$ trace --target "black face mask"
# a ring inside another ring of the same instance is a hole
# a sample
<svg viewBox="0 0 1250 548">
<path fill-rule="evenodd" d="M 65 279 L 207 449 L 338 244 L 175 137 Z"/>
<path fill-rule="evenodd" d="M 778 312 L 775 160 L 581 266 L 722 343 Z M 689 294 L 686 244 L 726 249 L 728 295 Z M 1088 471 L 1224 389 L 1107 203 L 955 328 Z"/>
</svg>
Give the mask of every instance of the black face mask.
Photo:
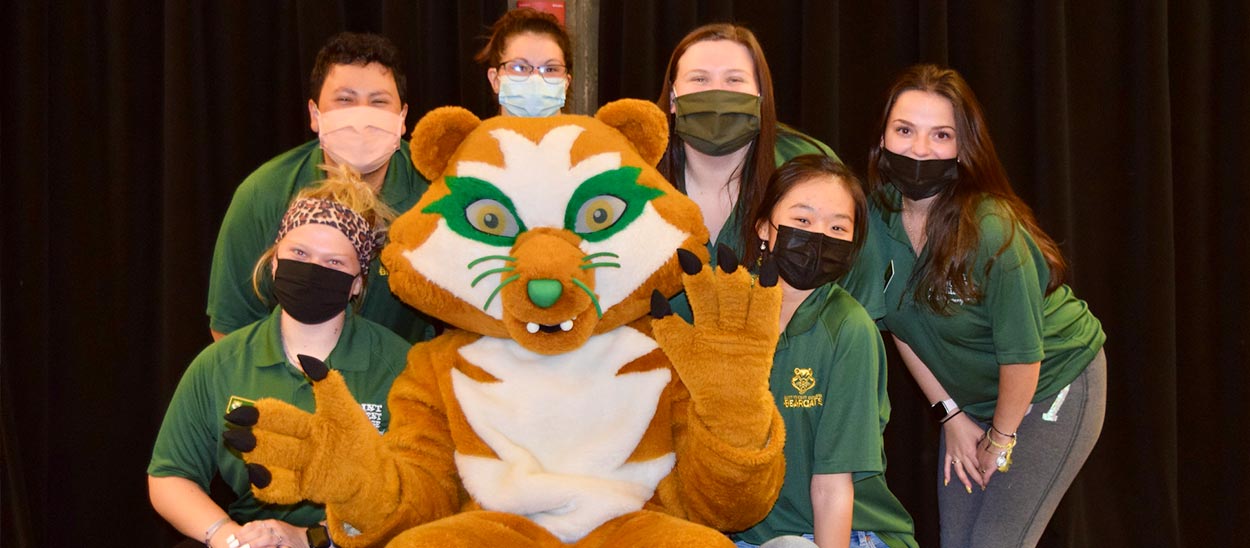
<svg viewBox="0 0 1250 548">
<path fill-rule="evenodd" d="M 298 322 L 310 325 L 324 323 L 346 309 L 355 276 L 311 263 L 279 258 L 274 278 L 274 294 L 282 309 Z"/>
<path fill-rule="evenodd" d="M 777 266 L 781 277 L 793 288 L 803 290 L 814 289 L 840 278 L 851 268 L 850 256 L 853 249 L 852 242 L 783 225 L 777 227 L 777 236 L 771 253 Z"/>
<path fill-rule="evenodd" d="M 958 180 L 958 159 L 917 160 L 891 152 L 882 146 L 878 166 L 884 178 L 895 186 L 903 196 L 914 201 L 931 197 L 941 192 Z"/>
</svg>

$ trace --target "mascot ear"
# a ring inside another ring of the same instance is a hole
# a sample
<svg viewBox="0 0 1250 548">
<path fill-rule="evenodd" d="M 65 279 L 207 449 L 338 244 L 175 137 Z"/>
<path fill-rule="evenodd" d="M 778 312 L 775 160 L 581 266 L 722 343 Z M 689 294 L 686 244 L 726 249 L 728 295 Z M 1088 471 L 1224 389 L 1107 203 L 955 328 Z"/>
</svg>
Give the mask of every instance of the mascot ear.
<svg viewBox="0 0 1250 548">
<path fill-rule="evenodd" d="M 446 169 L 448 160 L 471 131 L 481 124 L 481 120 L 468 110 L 455 106 L 447 106 L 432 110 L 422 117 L 411 132 L 410 147 L 411 155 L 414 166 L 427 180 L 433 181 L 442 175 Z"/>
<path fill-rule="evenodd" d="M 621 99 L 609 103 L 601 107 L 596 114 L 595 118 L 619 131 L 629 140 L 644 161 L 653 166 L 657 164 L 665 151 L 668 143 L 668 124 L 666 115 L 652 102 L 636 99 Z"/>
</svg>

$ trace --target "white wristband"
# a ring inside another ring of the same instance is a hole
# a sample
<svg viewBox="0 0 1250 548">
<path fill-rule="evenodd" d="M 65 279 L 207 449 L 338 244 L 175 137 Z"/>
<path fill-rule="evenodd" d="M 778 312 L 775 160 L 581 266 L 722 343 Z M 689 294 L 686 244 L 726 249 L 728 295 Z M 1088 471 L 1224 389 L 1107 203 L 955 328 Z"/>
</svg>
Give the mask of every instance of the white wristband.
<svg viewBox="0 0 1250 548">
<path fill-rule="evenodd" d="M 205 534 L 204 543 L 206 547 L 211 548 L 210 542 L 212 537 L 226 522 L 230 521 L 230 517 L 226 516 L 221 518 L 208 527 Z"/>
</svg>

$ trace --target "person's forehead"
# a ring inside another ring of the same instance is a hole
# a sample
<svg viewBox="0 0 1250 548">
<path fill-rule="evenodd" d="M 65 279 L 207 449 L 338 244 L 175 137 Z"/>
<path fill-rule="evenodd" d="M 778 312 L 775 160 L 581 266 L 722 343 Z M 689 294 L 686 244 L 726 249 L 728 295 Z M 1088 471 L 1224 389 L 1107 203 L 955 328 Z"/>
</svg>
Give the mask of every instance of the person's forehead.
<svg viewBox="0 0 1250 548">
<path fill-rule="evenodd" d="M 953 105 L 950 100 L 939 94 L 927 91 L 911 89 L 899 94 L 892 109 L 892 116 L 897 117 L 904 117 L 915 118 L 928 122 L 937 121 L 946 122 L 953 121 L 954 117 Z M 909 120 L 914 122 L 919 120 Z"/>
<path fill-rule="evenodd" d="M 298 245 L 316 248 L 324 253 L 345 255 L 354 254 L 355 250 L 349 238 L 340 230 L 334 227 L 319 223 L 308 223 L 291 229 L 282 240 L 289 245 Z"/>
<path fill-rule="evenodd" d="M 823 175 L 805 180 L 797 184 L 789 190 L 782 200 L 784 206 L 792 207 L 801 205 L 819 208 L 844 209 L 847 204 L 853 205 L 854 199 L 839 178 L 831 175 Z"/>
<path fill-rule="evenodd" d="M 562 59 L 564 53 L 554 37 L 548 34 L 526 31 L 513 34 L 506 39 L 505 47 L 502 53 L 504 60 L 511 60 L 516 57 L 528 54 L 547 55 L 545 59 L 535 59 L 539 61 L 546 61 L 551 58 Z"/>
<path fill-rule="evenodd" d="M 700 41 L 689 46 L 678 61 L 678 71 L 728 69 L 738 69 L 748 71 L 754 71 L 754 62 L 750 50 L 744 45 L 735 41 L 722 39 Z"/>
<path fill-rule="evenodd" d="M 397 85 L 391 70 L 377 62 L 372 62 L 367 64 L 337 64 L 331 65 L 326 77 L 323 91 L 344 87 L 367 91 L 388 91 L 392 93 L 397 93 Z"/>
</svg>

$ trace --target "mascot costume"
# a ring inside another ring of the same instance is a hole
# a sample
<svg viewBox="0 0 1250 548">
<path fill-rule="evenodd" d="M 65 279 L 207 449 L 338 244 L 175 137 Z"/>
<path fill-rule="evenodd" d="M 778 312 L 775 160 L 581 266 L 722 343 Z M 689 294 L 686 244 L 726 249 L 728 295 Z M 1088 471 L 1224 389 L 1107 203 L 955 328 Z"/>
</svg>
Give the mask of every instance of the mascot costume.
<svg viewBox="0 0 1250 548">
<path fill-rule="evenodd" d="M 339 546 L 445 547 L 454 546 L 733 546 L 719 531 L 744 530 L 768 514 L 784 475 L 782 422 L 768 391 L 768 376 L 777 339 L 780 295 L 774 266 L 753 277 L 724 249 L 718 251 L 719 268 L 705 267 L 707 234 L 696 205 L 675 189 L 653 168 L 667 144 L 667 121 L 654 103 L 623 99 L 605 106 L 593 117 L 563 115 L 546 118 L 495 117 L 484 122 L 458 106 L 435 109 L 418 122 L 411 137 L 412 160 L 432 184 L 421 201 L 394 224 L 383 257 L 393 291 L 407 303 L 454 326 L 435 339 L 415 345 L 389 396 L 391 429 L 379 437 L 335 371 L 308 357 L 299 357 L 314 386 L 318 410 L 311 415 L 272 399 L 234 411 L 226 418 L 252 433 L 227 439 L 244 453 L 257 497 L 279 504 L 306 499 L 325 503 L 332 540 Z M 695 316 L 693 325 L 670 313 L 666 299 L 685 288 Z"/>
</svg>

